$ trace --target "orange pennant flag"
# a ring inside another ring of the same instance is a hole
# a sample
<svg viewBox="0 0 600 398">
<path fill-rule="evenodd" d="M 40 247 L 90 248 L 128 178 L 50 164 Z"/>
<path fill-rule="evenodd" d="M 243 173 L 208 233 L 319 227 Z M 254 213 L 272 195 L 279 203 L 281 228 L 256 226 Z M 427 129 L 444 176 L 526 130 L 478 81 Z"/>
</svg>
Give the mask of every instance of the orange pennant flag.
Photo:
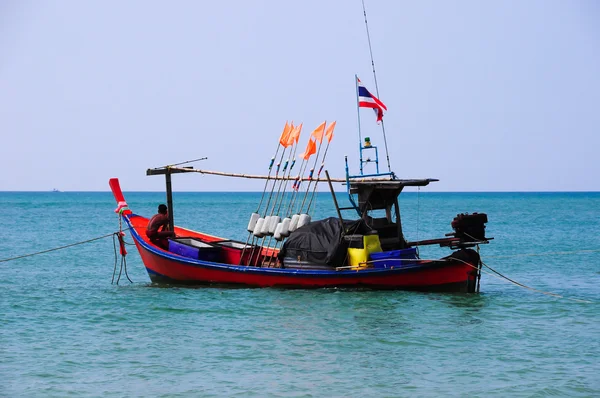
<svg viewBox="0 0 600 398">
<path fill-rule="evenodd" d="M 316 153 L 316 140 L 313 141 L 310 137 L 305 151 L 301 156 L 304 160 L 308 160 L 309 159 L 311 155 Z"/>
<path fill-rule="evenodd" d="M 291 130 L 291 131 L 287 139 L 287 145 L 286 147 L 294 144 L 295 143 L 293 142 L 298 143 L 299 138 L 302 128 L 303 124 L 301 123 L 300 125 Z"/>
<path fill-rule="evenodd" d="M 293 128 L 293 122 L 290 126 L 286 120 L 286 123 L 283 131 L 281 135 L 279 140 L 280 144 L 287 148 L 290 144 L 287 144 L 288 140 L 288 138 Z"/>
<path fill-rule="evenodd" d="M 316 128 L 311 134 L 314 138 L 320 142 L 318 143 L 322 143 L 323 137 L 323 136 L 325 129 L 326 122 L 324 122 Z"/>
<path fill-rule="evenodd" d="M 333 137 L 333 132 L 336 125 L 336 121 L 334 121 L 328 126 L 325 132 L 325 134 L 328 140 L 330 143 Z"/>
</svg>

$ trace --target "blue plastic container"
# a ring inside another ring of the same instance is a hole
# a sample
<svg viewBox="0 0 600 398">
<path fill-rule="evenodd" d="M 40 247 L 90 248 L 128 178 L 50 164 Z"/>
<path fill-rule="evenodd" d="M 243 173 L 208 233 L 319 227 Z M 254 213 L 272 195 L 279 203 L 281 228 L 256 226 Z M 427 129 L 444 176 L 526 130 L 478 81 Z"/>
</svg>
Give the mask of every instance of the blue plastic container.
<svg viewBox="0 0 600 398">
<path fill-rule="evenodd" d="M 173 239 L 169 239 L 169 252 L 190 258 L 206 261 L 215 262 L 219 262 L 221 248 L 199 240 L 194 238 L 177 238 Z"/>
<path fill-rule="evenodd" d="M 411 265 L 415 264 L 415 261 L 405 261 L 408 260 L 413 260 L 417 259 L 417 248 L 408 248 L 406 249 L 371 253 L 370 256 L 371 265 L 375 268 L 393 268 Z"/>
</svg>

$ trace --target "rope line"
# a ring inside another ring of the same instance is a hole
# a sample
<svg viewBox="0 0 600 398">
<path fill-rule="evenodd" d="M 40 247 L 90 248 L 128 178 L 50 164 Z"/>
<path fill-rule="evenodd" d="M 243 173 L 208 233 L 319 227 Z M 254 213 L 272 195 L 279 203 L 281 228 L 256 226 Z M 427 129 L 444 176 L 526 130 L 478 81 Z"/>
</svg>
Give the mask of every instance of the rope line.
<svg viewBox="0 0 600 398">
<path fill-rule="evenodd" d="M 600 252 L 600 249 L 582 249 L 584 250 L 568 251 L 555 252 L 533 253 L 526 254 L 504 255 L 486 255 L 486 258 L 507 258 L 524 257 L 536 256 L 559 255 L 564 255 L 584 253 L 589 253 Z M 480 240 L 472 236 L 467 233 L 464 234 L 475 241 Z"/>
<path fill-rule="evenodd" d="M 112 284 L 114 283 L 114 279 L 115 277 L 117 264 L 118 258 L 115 239 L 116 234 L 114 233 L 112 234 L 113 240 L 114 258 L 114 265 L 112 278 L 111 283 Z"/>
<path fill-rule="evenodd" d="M 209 158 L 207 157 L 203 157 L 201 158 L 195 159 L 182 162 L 169 165 L 163 167 L 169 167 L 177 166 L 181 165 L 195 162 L 199 161 L 206 160 Z"/>
<path fill-rule="evenodd" d="M 113 236 L 116 233 L 111 233 L 109 234 L 90 239 L 83 241 L 70 244 L 50 249 L 38 252 L 28 254 L 0 260 L 0 263 L 19 259 L 33 256 L 37 255 L 51 252 L 83 244 L 88 243 L 105 238 Z M 124 230 L 130 229 L 129 227 Z"/>
<path fill-rule="evenodd" d="M 523 257 L 536 256 L 559 255 L 564 255 L 584 253 L 591 253 L 600 252 L 600 249 L 582 249 L 584 250 L 569 251 L 555 252 L 533 253 L 526 254 L 504 255 L 486 255 L 487 258 L 506 258 Z"/>
<path fill-rule="evenodd" d="M 540 290 L 526 285 L 518 282 L 502 274 L 486 264 L 480 260 L 481 264 L 493 272 L 488 272 L 482 269 L 480 271 L 488 275 L 494 276 L 499 279 L 503 279 L 508 281 L 520 287 L 534 291 L 542 294 L 573 301 L 578 302 L 592 304 L 592 301 L 573 298 L 567 297 L 554 293 Z M 479 268 L 463 260 L 452 257 L 448 258 L 450 259 L 459 261 L 473 268 L 478 269 Z"/>
</svg>

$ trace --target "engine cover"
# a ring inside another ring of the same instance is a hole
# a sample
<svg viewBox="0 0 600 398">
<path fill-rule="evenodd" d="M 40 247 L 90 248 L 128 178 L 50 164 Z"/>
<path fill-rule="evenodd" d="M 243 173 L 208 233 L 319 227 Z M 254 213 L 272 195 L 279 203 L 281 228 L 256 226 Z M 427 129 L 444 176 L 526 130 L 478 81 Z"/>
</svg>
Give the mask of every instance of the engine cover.
<svg viewBox="0 0 600 398">
<path fill-rule="evenodd" d="M 470 214 L 466 213 L 461 213 L 456 216 L 451 223 L 451 225 L 454 230 L 454 236 L 464 242 L 486 241 L 485 232 L 485 225 L 488 221 L 487 214 L 483 213 L 474 213 Z"/>
</svg>

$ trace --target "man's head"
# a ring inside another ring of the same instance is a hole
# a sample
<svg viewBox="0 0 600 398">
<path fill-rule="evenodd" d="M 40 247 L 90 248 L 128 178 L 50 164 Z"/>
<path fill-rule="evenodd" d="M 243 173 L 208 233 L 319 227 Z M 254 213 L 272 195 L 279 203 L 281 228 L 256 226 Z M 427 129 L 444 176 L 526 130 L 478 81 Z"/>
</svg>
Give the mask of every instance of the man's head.
<svg viewBox="0 0 600 398">
<path fill-rule="evenodd" d="M 167 214 L 167 206 L 164 204 L 160 204 L 158 207 L 158 213 L 163 214 Z"/>
</svg>

